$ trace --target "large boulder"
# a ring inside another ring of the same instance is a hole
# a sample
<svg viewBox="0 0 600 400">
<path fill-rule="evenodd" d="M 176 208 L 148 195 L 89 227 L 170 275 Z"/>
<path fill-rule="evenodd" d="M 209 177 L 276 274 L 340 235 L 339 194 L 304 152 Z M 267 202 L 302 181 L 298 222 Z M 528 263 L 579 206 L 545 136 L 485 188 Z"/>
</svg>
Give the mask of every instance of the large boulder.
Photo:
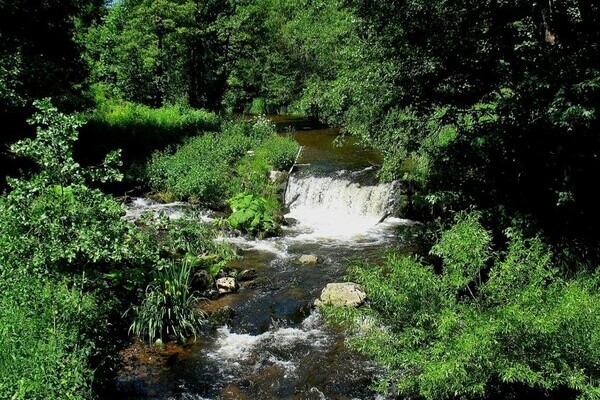
<svg viewBox="0 0 600 400">
<path fill-rule="evenodd" d="M 304 254 L 306 255 L 302 255 L 298 260 L 299 263 L 305 265 L 313 265 L 317 264 L 318 260 L 318 258 L 316 255 L 310 254 Z"/>
<path fill-rule="evenodd" d="M 320 298 L 316 300 L 314 304 L 318 307 L 327 305 L 331 305 L 337 307 L 342 307 L 355 308 L 360 306 L 365 302 L 367 295 L 361 286 L 355 283 L 349 282 L 343 283 L 331 283 L 326 286 L 321 293 Z"/>
<path fill-rule="evenodd" d="M 232 293 L 238 290 L 239 286 L 235 278 L 229 277 L 225 277 L 217 279 L 216 284 L 217 289 L 219 293 L 219 294 L 223 294 Z"/>
</svg>

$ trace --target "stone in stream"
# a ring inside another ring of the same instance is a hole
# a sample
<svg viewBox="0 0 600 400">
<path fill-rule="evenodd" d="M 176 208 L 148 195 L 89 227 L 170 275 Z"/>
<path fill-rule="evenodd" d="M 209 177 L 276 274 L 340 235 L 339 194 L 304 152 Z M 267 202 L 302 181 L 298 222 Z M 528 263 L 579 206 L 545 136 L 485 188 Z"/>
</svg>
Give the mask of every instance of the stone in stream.
<svg viewBox="0 0 600 400">
<path fill-rule="evenodd" d="M 320 306 L 331 305 L 337 307 L 342 307 L 355 308 L 361 306 L 366 300 L 367 296 L 362 287 L 356 283 L 348 282 L 343 283 L 330 283 L 324 288 L 320 296 L 320 299 L 315 300 L 315 306 L 320 307 Z"/>
<path fill-rule="evenodd" d="M 219 294 L 223 294 L 232 293 L 238 290 L 239 286 L 235 278 L 229 277 L 225 277 L 217 279 L 216 284 L 217 289 L 219 293 Z"/>
<path fill-rule="evenodd" d="M 310 254 L 305 254 L 307 255 L 302 255 L 298 260 L 300 264 L 307 265 L 313 265 L 317 264 L 318 260 L 318 258 L 316 255 Z"/>
<path fill-rule="evenodd" d="M 235 312 L 230 306 L 226 306 L 219 309 L 210 314 L 209 319 L 209 324 L 215 328 L 220 327 L 227 324 L 235 314 Z"/>
<path fill-rule="evenodd" d="M 254 269 L 245 269 L 240 272 L 237 276 L 237 280 L 241 282 L 250 281 L 255 279 L 258 275 L 257 271 Z"/>
<path fill-rule="evenodd" d="M 275 184 L 278 185 L 283 183 L 286 182 L 288 177 L 286 172 L 275 170 L 271 171 L 270 170 L 269 177 L 270 181 Z"/>
<path fill-rule="evenodd" d="M 284 217 L 282 223 L 284 224 L 282 225 L 291 226 L 295 225 L 299 222 L 295 219 L 290 217 Z"/>
<path fill-rule="evenodd" d="M 191 282 L 191 286 L 192 290 L 194 290 L 202 292 L 210 288 L 213 284 L 213 279 L 207 271 L 202 269 L 195 272 L 192 278 Z"/>
</svg>

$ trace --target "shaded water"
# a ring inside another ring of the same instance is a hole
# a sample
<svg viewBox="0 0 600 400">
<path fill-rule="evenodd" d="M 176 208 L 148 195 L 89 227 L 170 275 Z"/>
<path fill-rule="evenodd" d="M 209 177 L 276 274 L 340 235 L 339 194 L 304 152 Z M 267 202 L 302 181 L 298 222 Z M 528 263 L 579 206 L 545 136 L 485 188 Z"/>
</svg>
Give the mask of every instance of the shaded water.
<svg viewBox="0 0 600 400">
<path fill-rule="evenodd" d="M 288 220 L 295 222 L 285 228 L 283 237 L 258 240 L 239 238 L 225 238 L 241 251 L 243 258 L 232 263 L 233 267 L 244 269 L 255 268 L 259 276 L 252 282 L 243 284 L 239 292 L 213 301 L 207 308 L 231 307 L 235 313 L 229 322 L 203 337 L 175 362 L 161 370 L 149 381 L 129 376 L 120 377 L 121 398 L 150 399 L 371 399 L 380 398 L 369 387 L 378 370 L 375 366 L 346 347 L 344 335 L 326 326 L 311 305 L 327 283 L 341 281 L 350 261 L 358 257 L 375 261 L 380 260 L 387 248 L 402 248 L 402 239 L 395 234 L 397 227 L 412 222 L 391 217 L 380 223 L 382 217 L 394 211 L 395 185 L 375 183 L 375 166 L 381 159 L 372 151 L 358 147 L 350 140 L 340 147 L 333 145 L 338 133 L 330 129 L 296 131 L 293 136 L 305 147 L 299 163 L 308 164 L 291 176 L 286 193 L 286 203 L 289 208 Z M 300 265 L 297 261 L 301 254 L 315 254 L 320 260 L 317 265 Z"/>
</svg>

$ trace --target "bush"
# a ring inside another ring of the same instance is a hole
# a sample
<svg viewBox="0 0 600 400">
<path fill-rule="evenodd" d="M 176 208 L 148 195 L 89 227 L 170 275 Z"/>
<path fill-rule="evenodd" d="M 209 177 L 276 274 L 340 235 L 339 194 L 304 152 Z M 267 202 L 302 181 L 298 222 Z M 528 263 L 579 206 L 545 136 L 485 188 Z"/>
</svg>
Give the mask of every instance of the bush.
<svg viewBox="0 0 600 400">
<path fill-rule="evenodd" d="M 263 196 L 274 196 L 275 188 L 269 188 L 268 173 L 270 169 L 284 167 L 292 162 L 298 145 L 290 139 L 278 137 L 274 127 L 269 121 L 260 118 L 252 122 L 237 121 L 224 124 L 222 132 L 218 134 L 213 133 L 192 139 L 172 153 L 167 151 L 154 154 L 147 167 L 146 176 L 153 189 L 160 192 L 170 192 L 178 199 L 192 199 L 217 208 L 225 206 L 226 200 L 243 191 L 250 190 Z"/>
<path fill-rule="evenodd" d="M 238 194 L 229 200 L 233 213 L 228 217 L 228 221 L 234 229 L 238 229 L 256 236 L 263 237 L 268 234 L 276 233 L 278 226 L 275 220 L 278 208 L 277 203 L 273 204 L 269 204 L 268 200 L 251 192 L 244 192 Z"/>
<path fill-rule="evenodd" d="M 351 344 L 376 360 L 388 370 L 377 385 L 380 390 L 402 397 L 422 397 L 427 399 L 478 398 L 495 395 L 519 397 L 526 390 L 542 393 L 570 390 L 585 398 L 594 398 L 598 392 L 598 373 L 600 333 L 600 280 L 598 275 L 582 275 L 569 279 L 563 278 L 553 264 L 550 250 L 537 238 L 527 239 L 511 231 L 507 254 L 489 252 L 490 237 L 474 215 L 462 215 L 452 228 L 443 233 L 433 252 L 442 257 L 443 269 L 440 273 L 412 258 L 390 256 L 380 267 L 364 263 L 353 266 L 349 277 L 366 288 L 370 303 L 370 308 L 349 311 L 329 308 L 325 311 L 333 321 L 343 322 L 353 330 Z M 458 287 L 469 288 L 468 296 L 462 291 Z M 491 255 L 493 263 L 490 267 L 486 262 Z"/>
<path fill-rule="evenodd" d="M 196 317 L 194 305 L 195 296 L 185 290 L 190 268 L 176 269 L 188 252 L 203 258 L 206 268 L 213 268 L 232 254 L 226 245 L 213 243 L 214 230 L 201 228 L 189 222 L 153 223 L 141 229 L 122 219 L 125 210 L 113 198 L 85 185 L 92 180 L 103 182 L 121 178 L 114 165 L 118 165 L 118 153 L 109 154 L 101 166 L 83 169 L 72 157 L 80 119 L 60 113 L 47 101 L 36 103 L 40 110 L 30 121 L 38 126 L 37 137 L 18 142 L 12 148 L 18 155 L 31 158 L 37 165 L 38 171 L 31 176 L 11 181 L 12 190 L 0 198 L 0 338 L 0 398 L 31 399 L 62 398 L 69 399 L 91 398 L 91 382 L 98 382 L 114 363 L 117 344 L 129 321 L 119 318 L 131 303 L 137 304 L 139 289 L 147 285 L 150 277 L 155 279 L 144 305 L 143 317 L 163 323 L 167 333 L 180 337 L 195 332 Z M 160 304 L 157 290 L 165 288 L 158 286 L 167 279 L 177 283 L 176 290 Z M 153 267 L 166 265 L 165 260 L 176 260 L 173 267 L 162 270 Z M 169 231 L 160 231 L 164 225 Z"/>
<path fill-rule="evenodd" d="M 153 240 L 163 254 L 168 254 L 170 258 L 178 262 L 185 262 L 194 270 L 198 268 L 205 269 L 214 276 L 235 255 L 227 243 L 218 240 L 219 231 L 211 225 L 202 223 L 192 215 L 173 220 L 165 216 L 154 217 L 150 215 L 144 221 L 144 230 Z"/>
<path fill-rule="evenodd" d="M 263 158 L 272 169 L 277 170 L 288 170 L 294 163 L 299 147 L 297 142 L 288 138 L 280 136 L 272 136 L 265 141 L 257 150 L 257 157 Z"/>
</svg>

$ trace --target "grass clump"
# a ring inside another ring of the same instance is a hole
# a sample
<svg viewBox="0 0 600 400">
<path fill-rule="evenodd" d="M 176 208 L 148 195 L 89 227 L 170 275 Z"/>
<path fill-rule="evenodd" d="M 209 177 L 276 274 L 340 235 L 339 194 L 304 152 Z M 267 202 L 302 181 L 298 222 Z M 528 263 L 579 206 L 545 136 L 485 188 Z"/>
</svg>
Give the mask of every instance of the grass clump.
<svg viewBox="0 0 600 400">
<path fill-rule="evenodd" d="M 136 316 L 129 330 L 136 335 L 149 338 L 150 343 L 157 338 L 174 337 L 183 342 L 191 335 L 196 336 L 204 318 L 204 314 L 196 307 L 196 303 L 200 299 L 196 293 L 190 290 L 190 280 L 192 268 L 188 263 L 180 262 L 164 265 L 154 271 L 154 281 L 147 287 L 144 299 L 140 306 L 134 308 Z"/>
</svg>

